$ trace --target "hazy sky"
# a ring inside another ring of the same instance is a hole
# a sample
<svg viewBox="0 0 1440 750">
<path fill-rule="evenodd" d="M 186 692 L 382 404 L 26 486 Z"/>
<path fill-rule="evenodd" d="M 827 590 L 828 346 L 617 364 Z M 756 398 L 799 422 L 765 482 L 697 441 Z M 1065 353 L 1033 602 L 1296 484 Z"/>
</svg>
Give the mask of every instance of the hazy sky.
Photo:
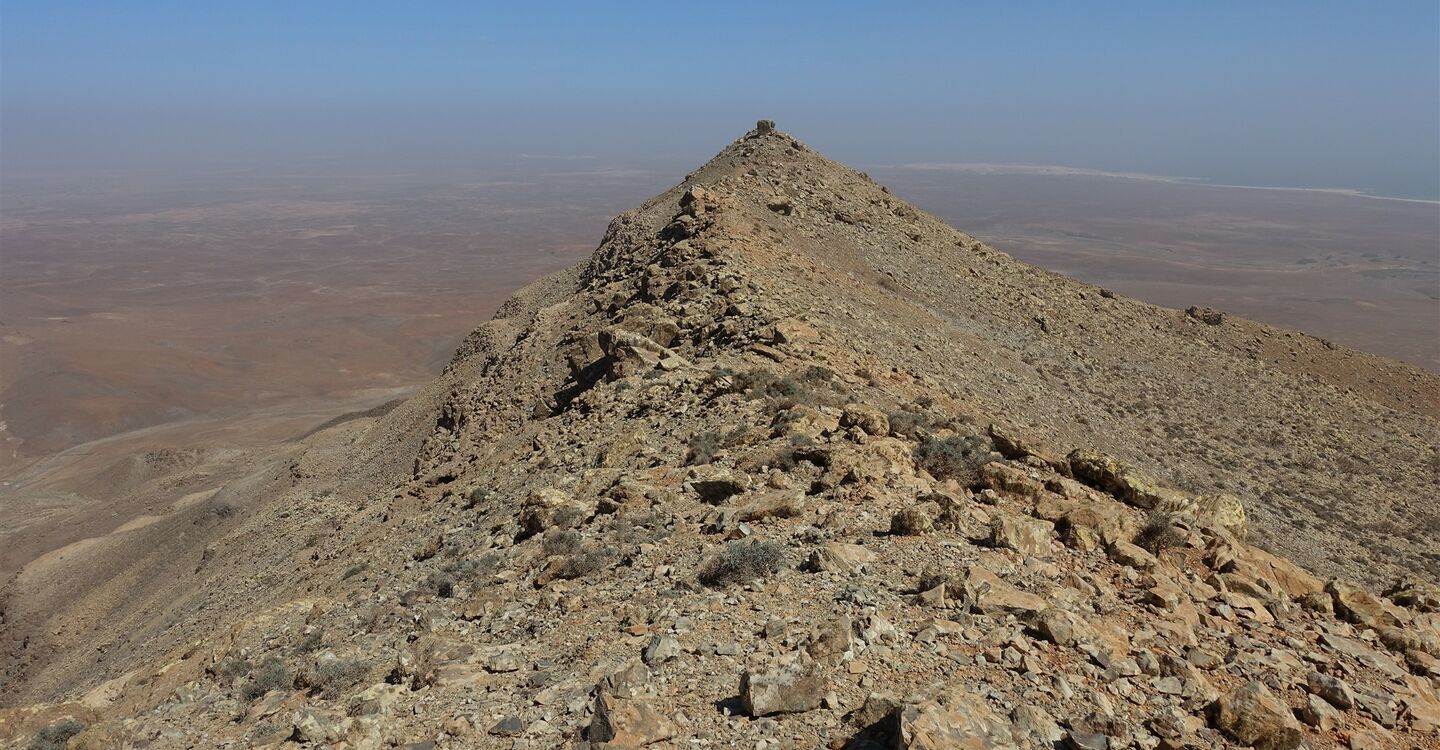
<svg viewBox="0 0 1440 750">
<path fill-rule="evenodd" d="M 836 158 L 860 164 L 930 161 L 1011 162 L 1143 171 L 1247 184 L 1362 188 L 1393 195 L 1440 198 L 1440 2 L 1363 2 L 935 2 L 490 3 L 480 2 L 85 2 L 5 0 L 0 5 L 0 155 L 6 168 L 285 159 L 307 156 L 416 158 L 537 153 L 703 160 L 763 116 Z"/>
</svg>

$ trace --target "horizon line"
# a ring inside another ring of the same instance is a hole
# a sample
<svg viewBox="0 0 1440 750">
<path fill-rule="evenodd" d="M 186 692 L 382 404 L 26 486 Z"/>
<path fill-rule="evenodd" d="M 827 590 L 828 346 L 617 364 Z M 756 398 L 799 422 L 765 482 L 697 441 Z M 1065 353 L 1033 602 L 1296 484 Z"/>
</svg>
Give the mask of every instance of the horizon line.
<svg viewBox="0 0 1440 750">
<path fill-rule="evenodd" d="M 1212 182 L 1207 178 L 1165 175 L 1141 172 L 1117 171 L 1049 164 L 996 163 L 990 162 L 910 162 L 895 164 L 878 164 L 871 167 L 928 171 L 953 171 L 984 175 L 1056 176 L 1096 177 L 1161 182 L 1168 184 L 1258 190 L 1319 193 L 1379 200 L 1427 204 L 1440 206 L 1440 199 L 1406 197 L 1380 194 L 1357 188 L 1250 185 Z"/>
</svg>

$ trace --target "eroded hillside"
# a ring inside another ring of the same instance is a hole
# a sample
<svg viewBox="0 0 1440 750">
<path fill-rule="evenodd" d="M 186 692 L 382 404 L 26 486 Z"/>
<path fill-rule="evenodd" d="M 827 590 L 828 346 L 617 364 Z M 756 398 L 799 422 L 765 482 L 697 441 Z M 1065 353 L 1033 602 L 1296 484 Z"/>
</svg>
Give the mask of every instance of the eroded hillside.
<svg viewBox="0 0 1440 750">
<path fill-rule="evenodd" d="M 874 183 L 763 123 L 670 191 L 615 219 L 588 262 L 526 288 L 467 340 L 440 381 L 394 412 L 343 422 L 267 459 L 266 467 L 168 522 L 162 559 L 120 565 L 112 579 L 74 599 L 26 605 L 58 578 L 28 570 L 10 585 L 5 623 L 25 641 L 7 657 L 12 682 L 0 737 L 76 731 L 71 747 L 830 747 L 973 748 L 1440 747 L 1440 655 L 1435 448 L 1440 382 L 1421 371 L 1211 311 L 1160 309 L 1027 266 L 905 204 Z"/>
</svg>

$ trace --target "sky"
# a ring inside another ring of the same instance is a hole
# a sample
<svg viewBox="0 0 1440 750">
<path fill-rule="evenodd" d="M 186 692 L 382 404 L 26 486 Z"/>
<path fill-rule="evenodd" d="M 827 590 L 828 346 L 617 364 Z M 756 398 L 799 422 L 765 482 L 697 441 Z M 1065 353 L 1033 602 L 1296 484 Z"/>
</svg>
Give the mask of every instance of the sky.
<svg viewBox="0 0 1440 750">
<path fill-rule="evenodd" d="M 1363 189 L 1385 195 L 1440 199 L 1440 2 L 1364 2 L 843 2 L 403 2 L 256 0 L 232 3 L 3 0 L 0 4 L 0 171 L 171 166 L 320 158 L 417 160 L 533 154 L 703 161 L 764 116 L 826 154 L 856 165 L 919 162 L 976 162 L 1042 164 L 1192 177 L 1233 184 Z"/>
</svg>

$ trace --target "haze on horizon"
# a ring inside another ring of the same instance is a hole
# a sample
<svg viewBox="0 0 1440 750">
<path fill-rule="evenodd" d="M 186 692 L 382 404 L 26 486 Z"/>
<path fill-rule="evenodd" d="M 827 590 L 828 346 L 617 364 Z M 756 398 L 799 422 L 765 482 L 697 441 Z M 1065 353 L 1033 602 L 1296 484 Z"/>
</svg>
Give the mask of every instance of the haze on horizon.
<svg viewBox="0 0 1440 750">
<path fill-rule="evenodd" d="M 1354 189 L 1401 198 L 1440 199 L 1440 7 L 1435 2 L 1202 4 L 914 3 L 898 8 L 868 3 L 731 3 L 725 9 L 672 3 L 565 4 L 546 9 L 499 3 L 130 3 L 5 1 L 0 15 L 0 166 L 12 177 L 90 169 L 193 168 L 329 159 L 406 165 L 523 154 L 698 161 L 759 116 L 771 117 L 827 154 L 850 163 L 965 162 L 1044 164 L 1189 177 L 1227 184 Z"/>
</svg>

